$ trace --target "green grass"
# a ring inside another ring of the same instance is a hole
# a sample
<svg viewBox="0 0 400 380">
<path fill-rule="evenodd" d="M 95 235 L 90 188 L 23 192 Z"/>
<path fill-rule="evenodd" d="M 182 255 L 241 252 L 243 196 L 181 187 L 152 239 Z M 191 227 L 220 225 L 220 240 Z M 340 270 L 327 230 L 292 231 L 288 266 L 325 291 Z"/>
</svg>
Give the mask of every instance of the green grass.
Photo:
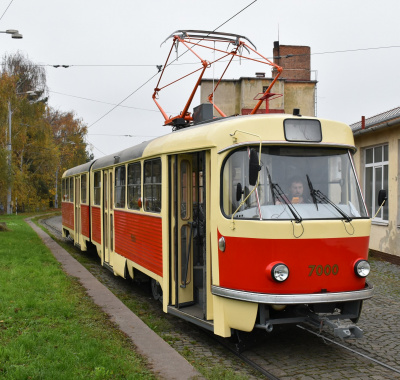
<svg viewBox="0 0 400 380">
<path fill-rule="evenodd" d="M 130 340 L 117 329 L 100 309 L 96 307 L 75 279 L 67 276 L 61 269 L 59 264 L 32 229 L 23 220 L 27 215 L 21 216 L 2 216 L 0 221 L 6 221 L 9 231 L 0 231 L 0 378 L 11 379 L 143 379 L 154 378 L 143 359 L 136 353 Z"/>
<path fill-rule="evenodd" d="M 107 281 L 108 276 L 104 276 L 104 272 L 109 273 L 101 267 L 97 253 L 88 251 L 82 252 L 72 244 L 59 240 L 41 225 L 37 224 L 44 230 L 77 260 L 83 265 L 101 282 L 106 286 L 131 310 L 140 318 L 155 332 L 168 343 L 173 347 L 193 365 L 206 379 L 215 380 L 223 379 L 228 380 L 246 380 L 248 376 L 234 370 L 225 364 L 219 354 L 223 349 L 217 344 L 216 353 L 212 356 L 197 355 L 188 347 L 181 345 L 185 344 L 181 337 L 176 336 L 176 330 L 184 327 L 172 321 L 178 322 L 178 317 L 169 317 L 169 315 L 162 312 L 161 304 L 152 300 L 150 290 L 145 288 L 149 285 L 129 284 L 129 280 L 124 280 L 118 277 L 113 279 L 119 283 L 115 285 Z M 237 358 L 232 354 L 224 353 L 223 358 L 228 356 L 232 362 L 237 362 Z M 262 377 L 254 371 L 251 371 L 254 377 Z M 193 346 L 194 341 L 188 345 Z M 193 324 L 191 328 L 196 329 Z M 132 286 L 136 289 L 132 291 Z"/>
</svg>

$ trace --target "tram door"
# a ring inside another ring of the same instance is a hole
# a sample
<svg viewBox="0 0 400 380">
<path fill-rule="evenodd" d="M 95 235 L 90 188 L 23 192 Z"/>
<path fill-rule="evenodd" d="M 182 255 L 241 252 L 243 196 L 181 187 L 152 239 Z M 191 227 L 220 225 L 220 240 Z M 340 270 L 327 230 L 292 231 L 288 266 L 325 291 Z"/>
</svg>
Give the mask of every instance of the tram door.
<svg viewBox="0 0 400 380">
<path fill-rule="evenodd" d="M 172 262 L 174 262 L 175 293 L 172 298 L 179 308 L 195 305 L 201 318 L 205 315 L 205 225 L 205 194 L 204 190 L 205 152 L 197 152 L 195 153 L 175 156 L 175 168 L 174 172 L 176 176 L 173 187 L 173 191 L 174 215 L 175 224 L 174 229 L 174 256 Z"/>
<path fill-rule="evenodd" d="M 114 241 L 113 222 L 114 224 L 113 215 L 113 173 L 112 169 L 103 171 L 103 260 L 106 265 L 112 266 L 112 256 Z"/>
<path fill-rule="evenodd" d="M 76 176 L 78 177 L 75 177 L 75 187 L 74 202 L 75 214 L 74 233 L 74 244 L 80 244 L 81 222 L 81 217 L 80 196 L 80 176 Z"/>
</svg>

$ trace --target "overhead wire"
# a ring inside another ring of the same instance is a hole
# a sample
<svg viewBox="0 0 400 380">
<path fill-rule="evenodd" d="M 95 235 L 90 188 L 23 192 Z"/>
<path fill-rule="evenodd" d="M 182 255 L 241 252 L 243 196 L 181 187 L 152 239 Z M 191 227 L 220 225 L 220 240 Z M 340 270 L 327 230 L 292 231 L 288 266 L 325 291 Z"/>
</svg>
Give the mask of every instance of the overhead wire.
<svg viewBox="0 0 400 380">
<path fill-rule="evenodd" d="M 155 77 L 159 74 L 157 73 L 156 73 L 140 86 L 130 94 L 112 108 L 109 111 L 99 118 L 94 122 L 88 126 L 88 129 L 101 120 L 106 116 L 113 111 L 118 107 L 125 101 L 138 91 L 143 87 Z"/>
<path fill-rule="evenodd" d="M 160 136 L 152 135 L 140 135 L 122 134 L 89 134 L 87 135 L 94 136 L 102 136 L 119 137 L 140 137 L 140 138 L 144 137 L 148 138 L 147 137 L 153 138 L 158 137 Z"/>
<path fill-rule="evenodd" d="M 308 55 L 318 55 L 351 52 L 373 50 L 395 48 L 399 48 L 400 46 L 394 45 L 395 46 L 376 47 L 368 48 L 352 49 L 336 51 L 323 52 L 319 52 L 308 54 L 290 55 L 279 57 L 280 58 L 290 58 L 295 56 Z M 136 108 L 134 107 L 122 106 L 123 101 L 124 102 L 133 95 L 137 92 L 160 73 L 159 71 L 147 80 L 140 86 L 118 103 L 114 105 L 114 107 L 88 126 L 88 129 L 97 123 L 113 111 L 119 106 L 130 108 Z M 103 64 L 87 65 L 46 65 L 49 66 L 58 67 L 62 67 L 66 68 L 74 66 L 79 67 L 154 67 L 154 66 L 158 67 L 158 65 L 139 64 L 127 65 L 119 64 L 107 65 Z M 224 22 L 212 31 L 214 32 L 216 31 L 258 1 L 259 0 L 254 0 L 245 7 Z M 188 51 L 185 51 L 179 56 L 170 63 L 169 62 L 168 66 L 172 65 L 197 64 L 195 63 L 174 63 Z M 91 99 L 70 95 L 66 95 L 74 97 L 106 104 L 110 104 L 111 103 L 102 102 Z M 99 149 L 95 147 L 98 150 L 103 154 L 105 154 Z M 9 5 L 10 6 L 13 0 Z M 196 44 L 192 45 L 195 46 Z"/>
<path fill-rule="evenodd" d="M 392 46 L 387 46 L 373 47 L 352 49 L 332 51 L 320 52 L 316 52 L 308 54 L 290 54 L 282 56 L 274 57 L 267 57 L 268 59 L 279 58 L 288 58 L 300 56 L 311 55 L 319 55 L 330 54 L 343 53 L 363 51 L 376 50 L 385 49 L 400 48 L 400 45 L 390 45 Z M 42 64 L 38 64 L 33 66 L 37 66 L 56 67 L 54 68 L 62 67 L 66 68 L 75 67 L 157 67 L 157 64 L 78 64 L 64 65 Z M 181 63 L 170 63 L 170 65 L 178 66 L 181 65 L 197 65 L 199 62 L 183 62 Z M 216 63 L 223 63 L 229 60 L 221 60 Z M 178 57 L 179 59 L 184 53 Z"/>
<path fill-rule="evenodd" d="M 97 123 L 114 110 L 120 105 L 133 95 L 143 87 L 155 77 L 160 73 L 160 71 L 158 72 L 152 76 L 145 82 L 134 91 L 126 97 L 106 113 L 94 122 L 89 125 L 88 130 L 90 128 Z M 254 0 L 249 4 L 241 10 L 227 20 L 219 26 L 212 31 L 214 32 L 238 15 L 244 11 L 246 9 L 259 0 Z"/>
<path fill-rule="evenodd" d="M 108 155 L 102 151 L 98 148 L 86 137 L 86 141 L 97 150 L 102 154 L 105 156 Z"/>
<path fill-rule="evenodd" d="M 5 10 L 0 18 L 0 22 L 1 21 L 3 17 L 6 13 L 13 2 L 15 0 L 11 0 L 11 1 Z"/>
<path fill-rule="evenodd" d="M 116 106 L 116 104 L 88 98 L 74 95 L 62 93 L 60 92 L 49 90 L 50 93 L 71 97 L 75 98 L 89 101 L 98 103 Z M 137 110 L 141 110 L 151 112 L 159 112 L 158 110 L 152 109 L 148 109 L 137 107 L 123 105 L 119 105 L 119 107 L 128 108 Z"/>
</svg>

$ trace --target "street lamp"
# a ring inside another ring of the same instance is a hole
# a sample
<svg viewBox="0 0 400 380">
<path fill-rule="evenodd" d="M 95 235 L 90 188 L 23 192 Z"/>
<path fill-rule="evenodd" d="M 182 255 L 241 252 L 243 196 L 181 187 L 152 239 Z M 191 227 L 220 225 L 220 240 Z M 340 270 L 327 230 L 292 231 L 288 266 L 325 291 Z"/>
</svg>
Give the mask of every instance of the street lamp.
<svg viewBox="0 0 400 380">
<path fill-rule="evenodd" d="M 18 32 L 20 31 L 12 29 L 9 29 L 5 31 L 0 31 L 0 33 L 12 34 L 11 35 L 11 37 L 15 39 L 22 39 L 23 37 L 23 35 Z"/>
<path fill-rule="evenodd" d="M 11 102 L 9 99 L 8 104 L 8 125 L 9 123 L 8 140 L 7 148 L 8 154 L 8 158 L 9 180 L 9 184 L 7 194 L 7 214 L 12 214 L 12 188 L 11 184 L 12 164 L 12 131 L 11 127 L 12 123 L 12 115 Z M 37 94 L 33 91 L 26 91 L 28 92 L 21 93 L 17 93 L 17 95 L 23 95 L 34 96 Z"/>
</svg>

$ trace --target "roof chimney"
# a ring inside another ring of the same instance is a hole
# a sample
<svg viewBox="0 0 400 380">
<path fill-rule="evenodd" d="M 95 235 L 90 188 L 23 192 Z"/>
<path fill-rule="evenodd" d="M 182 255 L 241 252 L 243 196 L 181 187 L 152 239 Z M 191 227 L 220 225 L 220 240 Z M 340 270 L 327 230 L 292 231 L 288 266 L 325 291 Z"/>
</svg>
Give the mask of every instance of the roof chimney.
<svg viewBox="0 0 400 380">
<path fill-rule="evenodd" d="M 362 116 L 361 119 L 361 129 L 365 129 L 365 116 Z"/>
</svg>

